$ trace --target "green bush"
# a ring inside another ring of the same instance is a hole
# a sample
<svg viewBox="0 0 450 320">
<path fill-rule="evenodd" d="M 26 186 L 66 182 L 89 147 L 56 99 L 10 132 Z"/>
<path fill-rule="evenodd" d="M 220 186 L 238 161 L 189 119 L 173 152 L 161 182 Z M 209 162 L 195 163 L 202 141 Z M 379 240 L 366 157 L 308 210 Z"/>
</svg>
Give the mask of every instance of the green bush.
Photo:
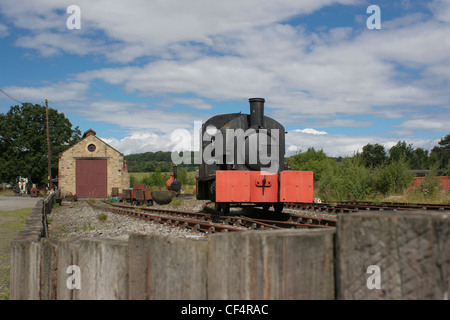
<svg viewBox="0 0 450 320">
<path fill-rule="evenodd" d="M 409 166 L 408 166 L 406 161 L 402 158 L 402 159 L 383 165 L 377 168 L 374 173 L 375 179 L 375 190 L 381 194 L 396 193 L 400 193 L 409 186 L 410 186 L 414 178 L 414 174 L 410 170 Z"/>
<path fill-rule="evenodd" d="M 319 184 L 319 195 L 322 199 L 327 201 L 338 200 L 363 200 L 374 191 L 374 179 L 370 168 L 366 168 L 362 162 L 356 158 L 346 158 L 341 162 L 331 162 L 327 164 L 322 174 L 322 178 Z"/>
<path fill-rule="evenodd" d="M 406 161 L 402 160 L 396 161 L 376 167 L 367 167 L 361 159 L 357 157 L 345 158 L 342 162 L 328 163 L 323 172 L 319 185 L 319 197 L 326 201 L 341 200 L 365 200 L 372 198 L 378 194 L 400 193 L 412 184 L 414 175 L 409 169 Z"/>
<path fill-rule="evenodd" d="M 322 174 L 326 167 L 330 162 L 336 162 L 333 160 L 329 159 L 323 151 L 323 150 L 316 151 L 314 148 L 310 148 L 305 152 L 300 151 L 295 155 L 288 159 L 289 165 L 292 170 L 307 171 L 314 171 L 314 181 L 318 181 L 322 179 Z"/>
<path fill-rule="evenodd" d="M 430 198 L 434 197 L 439 193 L 440 187 L 440 179 L 438 175 L 438 169 L 434 168 L 426 175 L 422 182 L 414 191 L 418 196 L 422 196 L 425 198 Z"/>
<path fill-rule="evenodd" d="M 130 175 L 130 187 L 131 187 L 135 184 L 139 183 L 137 178 L 133 175 Z"/>
</svg>

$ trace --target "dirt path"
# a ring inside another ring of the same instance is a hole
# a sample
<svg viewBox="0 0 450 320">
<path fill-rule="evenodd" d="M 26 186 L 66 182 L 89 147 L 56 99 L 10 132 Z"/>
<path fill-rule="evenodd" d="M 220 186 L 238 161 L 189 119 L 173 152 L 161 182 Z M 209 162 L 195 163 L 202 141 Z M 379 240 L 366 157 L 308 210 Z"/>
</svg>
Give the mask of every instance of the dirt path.
<svg viewBox="0 0 450 320">
<path fill-rule="evenodd" d="M 10 211 L 19 209 L 26 208 L 34 207 L 36 204 L 38 200 L 42 199 L 42 197 L 38 197 L 18 196 L 0 195 L 0 214 L 2 210 L 3 211 Z"/>
</svg>

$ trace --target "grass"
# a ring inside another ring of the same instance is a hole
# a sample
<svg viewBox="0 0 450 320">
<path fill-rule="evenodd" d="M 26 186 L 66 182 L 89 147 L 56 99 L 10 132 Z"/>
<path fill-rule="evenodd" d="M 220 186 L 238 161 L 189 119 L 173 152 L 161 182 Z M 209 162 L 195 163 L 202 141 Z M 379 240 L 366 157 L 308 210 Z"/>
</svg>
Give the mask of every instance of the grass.
<svg viewBox="0 0 450 320">
<path fill-rule="evenodd" d="M 130 172 L 130 177 L 134 177 L 135 178 L 137 182 L 135 183 L 142 183 L 143 179 L 149 175 L 149 172 Z M 195 172 L 187 172 L 187 178 L 191 180 L 191 181 L 195 181 Z M 182 186 L 183 188 L 187 186 Z"/>
<path fill-rule="evenodd" d="M 394 202 L 417 203 L 436 204 L 444 204 L 449 205 L 450 203 L 450 192 L 446 191 L 448 192 L 438 192 L 430 196 L 421 193 L 415 192 L 406 192 L 402 195 L 399 195 L 397 199 L 394 199 L 397 201 L 391 201 Z"/>
<path fill-rule="evenodd" d="M 132 172 L 131 174 L 130 172 L 130 177 L 134 177 L 135 180 L 137 184 L 139 184 L 143 183 L 144 178 L 148 176 L 150 172 Z M 195 185 L 182 185 L 182 191 L 185 193 L 195 194 Z M 153 191 L 167 190 L 166 189 L 166 187 L 156 186 L 146 186 L 148 187 Z M 187 176 L 190 181 L 195 181 L 195 172 L 187 172 Z"/>
<path fill-rule="evenodd" d="M 8 196 L 13 195 L 14 195 L 14 193 L 12 189 L 8 189 L 6 190 L 2 190 L 0 191 L 0 195 Z"/>
<path fill-rule="evenodd" d="M 146 172 L 130 172 L 130 177 L 135 177 L 136 181 L 139 181 L 139 184 L 141 180 L 142 181 L 144 177 L 145 177 L 150 173 Z"/>
<path fill-rule="evenodd" d="M 105 213 L 99 213 L 97 216 L 98 221 L 106 221 L 108 217 L 109 216 Z"/>
<path fill-rule="evenodd" d="M 416 203 L 423 204 L 439 204 L 450 205 L 450 192 L 436 192 L 431 195 L 427 195 L 416 191 L 411 190 L 409 191 L 405 191 L 401 193 L 391 194 L 373 194 L 364 199 L 357 201 L 364 201 L 378 203 L 386 202 L 401 203 L 408 203 L 412 204 Z M 342 201 L 346 201 L 349 199 L 334 199 L 330 202 Z M 314 198 L 320 197 L 315 191 Z"/>
<path fill-rule="evenodd" d="M 409 191 L 405 191 L 397 194 L 389 194 L 385 195 L 381 194 L 373 194 L 369 195 L 366 199 L 359 201 L 369 201 L 378 203 L 385 202 L 393 202 L 416 203 L 443 204 L 450 204 L 450 192 L 436 192 L 430 196 L 424 194 L 420 192 Z M 142 183 L 142 180 L 150 173 L 146 172 L 135 172 L 130 174 L 130 176 L 135 176 L 137 183 Z M 182 192 L 195 194 L 195 185 L 182 185 Z M 154 191 L 159 190 L 165 190 L 165 187 L 147 186 Z M 187 172 L 188 177 L 195 181 L 195 172 Z M 345 201 L 349 199 L 332 199 L 335 201 Z M 314 198 L 320 197 L 316 191 L 314 194 Z M 173 206 L 178 206 L 182 204 L 176 204 Z"/>
<path fill-rule="evenodd" d="M 26 221 L 32 212 L 32 208 L 27 208 L 11 211 L 0 211 L 0 300 L 9 300 L 9 288 L 10 266 L 10 244 L 16 235 L 23 227 Z"/>
<path fill-rule="evenodd" d="M 86 224 L 86 221 L 83 225 L 83 226 L 82 230 L 85 231 L 89 231 L 96 230 L 96 226 L 91 224 L 91 222 L 87 222 Z"/>
<path fill-rule="evenodd" d="M 174 208 L 178 208 L 178 207 L 182 206 L 183 202 L 183 199 L 181 198 L 175 198 L 171 201 L 170 206 Z"/>
</svg>

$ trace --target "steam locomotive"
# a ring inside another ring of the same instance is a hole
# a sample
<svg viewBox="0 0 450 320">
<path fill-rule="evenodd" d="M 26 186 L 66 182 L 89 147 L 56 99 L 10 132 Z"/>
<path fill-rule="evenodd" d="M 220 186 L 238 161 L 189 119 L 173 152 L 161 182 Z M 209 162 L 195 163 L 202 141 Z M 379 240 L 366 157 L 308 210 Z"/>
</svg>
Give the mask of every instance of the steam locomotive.
<svg viewBox="0 0 450 320">
<path fill-rule="evenodd" d="M 263 207 L 266 211 L 272 206 L 275 212 L 280 213 L 286 202 L 313 202 L 313 172 L 286 170 L 288 166 L 284 163 L 285 147 L 285 129 L 280 123 L 273 119 L 264 115 L 264 98 L 249 98 L 250 114 L 235 113 L 218 115 L 209 119 L 202 125 L 200 138 L 201 154 L 201 162 L 196 177 L 196 196 L 198 200 L 209 200 L 215 202 L 215 209 L 218 214 L 228 214 L 231 204 L 236 205 L 251 204 Z"/>
</svg>

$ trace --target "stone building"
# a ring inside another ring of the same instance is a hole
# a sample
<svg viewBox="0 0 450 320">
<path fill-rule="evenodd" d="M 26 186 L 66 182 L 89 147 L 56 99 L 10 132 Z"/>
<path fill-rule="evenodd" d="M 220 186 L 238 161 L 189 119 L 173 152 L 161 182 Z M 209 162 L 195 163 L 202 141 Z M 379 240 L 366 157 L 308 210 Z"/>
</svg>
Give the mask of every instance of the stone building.
<svg viewBox="0 0 450 320">
<path fill-rule="evenodd" d="M 105 198 L 111 196 L 113 188 L 118 188 L 119 192 L 125 188 L 129 188 L 130 179 L 123 154 L 113 148 L 97 137 L 94 130 L 90 129 L 84 133 L 82 139 L 76 144 L 59 155 L 59 163 L 58 186 L 63 196 L 71 194 L 75 195 L 79 198 Z"/>
</svg>

